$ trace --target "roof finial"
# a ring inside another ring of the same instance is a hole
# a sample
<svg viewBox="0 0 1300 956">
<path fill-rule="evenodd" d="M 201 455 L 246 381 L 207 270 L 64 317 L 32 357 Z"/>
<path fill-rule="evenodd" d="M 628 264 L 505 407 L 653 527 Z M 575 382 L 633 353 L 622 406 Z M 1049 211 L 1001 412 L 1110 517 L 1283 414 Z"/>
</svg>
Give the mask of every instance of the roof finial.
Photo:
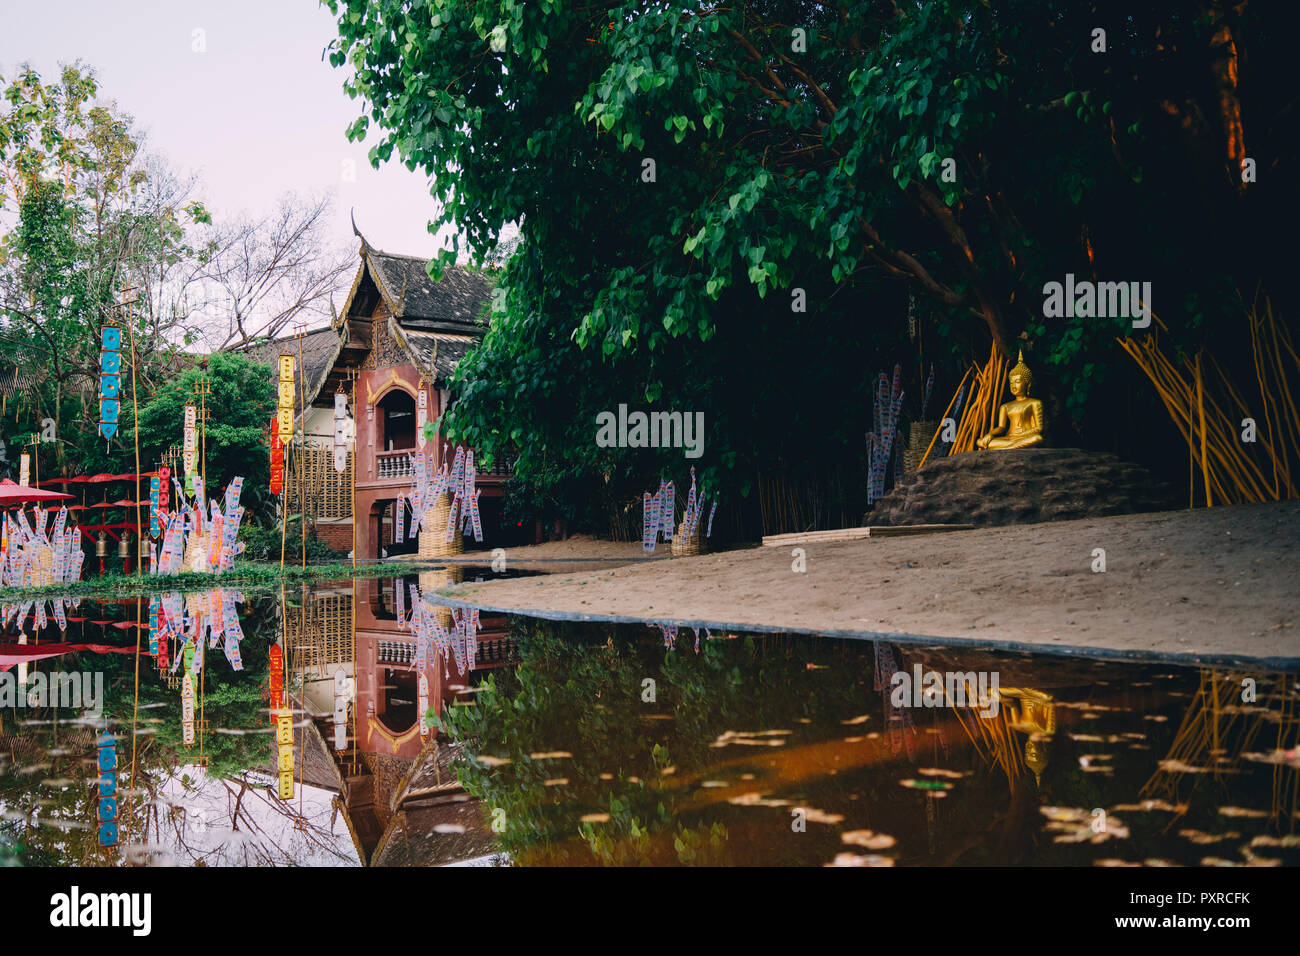
<svg viewBox="0 0 1300 956">
<path fill-rule="evenodd" d="M 353 206 L 350 210 L 351 220 L 352 227 L 355 235 L 361 239 L 363 249 L 368 249 L 369 245 L 363 234 L 362 234 L 357 226 L 355 219 L 355 209 Z"/>
</svg>

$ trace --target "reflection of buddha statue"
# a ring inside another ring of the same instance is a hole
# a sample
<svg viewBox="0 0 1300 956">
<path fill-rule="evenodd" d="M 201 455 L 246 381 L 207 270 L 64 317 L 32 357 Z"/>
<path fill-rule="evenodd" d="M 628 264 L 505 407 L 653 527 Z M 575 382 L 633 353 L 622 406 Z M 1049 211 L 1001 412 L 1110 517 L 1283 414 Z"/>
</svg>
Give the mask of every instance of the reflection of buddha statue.
<svg viewBox="0 0 1300 956">
<path fill-rule="evenodd" d="M 1044 438 L 1045 419 L 1042 401 L 1028 396 L 1032 381 L 1032 373 L 1025 364 L 1021 351 L 1017 365 L 1010 370 L 1008 384 L 1014 400 L 1001 405 L 998 412 L 997 424 L 988 434 L 978 439 L 977 444 L 980 449 L 1003 449 L 1028 447 L 1041 444 Z"/>
<path fill-rule="evenodd" d="M 1047 765 L 1052 735 L 1056 732 L 1056 717 L 1054 700 L 1050 694 L 1027 688 L 1001 688 L 999 694 L 1009 727 L 1028 734 L 1024 752 L 1025 763 L 1034 774 L 1037 783 L 1041 786 L 1041 773 Z"/>
<path fill-rule="evenodd" d="M 1013 728 L 1033 734 L 1053 735 L 1056 729 L 1056 718 L 1054 700 L 1050 694 L 1027 688 L 1001 688 L 999 694 L 1007 713 L 1008 724 Z"/>
<path fill-rule="evenodd" d="M 1041 775 L 1047 764 L 1048 760 L 1049 740 L 1036 740 L 1031 736 L 1025 743 L 1024 757 L 1026 764 L 1033 773 L 1035 777 L 1036 784 L 1041 788 Z"/>
</svg>

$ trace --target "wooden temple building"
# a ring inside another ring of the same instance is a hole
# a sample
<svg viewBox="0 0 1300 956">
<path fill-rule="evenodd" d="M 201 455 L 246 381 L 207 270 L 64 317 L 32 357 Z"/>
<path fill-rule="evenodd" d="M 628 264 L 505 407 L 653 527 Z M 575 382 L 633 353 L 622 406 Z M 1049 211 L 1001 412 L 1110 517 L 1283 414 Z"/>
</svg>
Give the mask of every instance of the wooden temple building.
<svg viewBox="0 0 1300 956">
<path fill-rule="evenodd" d="M 419 538 L 395 541 L 394 506 L 397 497 L 409 491 L 412 475 L 410 456 L 417 446 L 417 403 L 424 394 L 429 422 L 435 422 L 449 404 L 448 382 L 457 364 L 485 331 L 484 307 L 490 298 L 490 280 L 483 274 L 453 266 L 435 283 L 426 272 L 427 259 L 388 253 L 371 247 L 360 232 L 359 267 L 343 308 L 329 328 L 257 345 L 247 353 L 273 370 L 279 353 L 300 357 L 307 409 L 297 408 L 310 447 L 304 458 L 307 514 L 314 519 L 318 535 L 333 548 L 345 552 L 352 550 L 351 473 L 339 475 L 332 467 L 334 393 L 341 389 L 351 395 L 356 435 L 356 521 L 357 558 L 362 560 L 415 552 Z M 477 547 L 490 548 L 530 541 L 535 528 L 506 527 L 500 515 L 508 469 L 480 467 L 478 473 L 485 541 Z M 298 512 L 295 476 L 286 472 L 290 514 Z M 431 439 L 434 468 L 441 466 L 444 452 L 442 439 Z M 465 548 L 473 551 L 477 545 L 470 537 Z"/>
</svg>

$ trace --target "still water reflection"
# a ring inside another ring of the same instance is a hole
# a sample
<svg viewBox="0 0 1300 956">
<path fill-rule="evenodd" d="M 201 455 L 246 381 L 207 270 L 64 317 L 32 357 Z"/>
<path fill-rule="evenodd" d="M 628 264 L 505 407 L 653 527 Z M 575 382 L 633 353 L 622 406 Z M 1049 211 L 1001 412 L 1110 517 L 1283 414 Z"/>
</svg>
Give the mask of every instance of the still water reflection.
<svg viewBox="0 0 1300 956">
<path fill-rule="evenodd" d="M 1295 673 L 1113 663 L 954 648 L 645 627 L 558 623 L 456 611 L 436 603 L 434 589 L 478 570 L 452 569 L 398 578 L 339 581 L 307 590 L 237 593 L 227 589 L 150 599 L 5 608 L 0 670 L 0 864 L 39 865 L 493 865 L 785 864 L 794 865 L 1287 865 L 1300 861 L 1300 690 Z M 117 844 L 102 847 L 96 739 L 107 733 L 117 740 Z M 31 692 L 57 673 L 103 675 L 102 708 Z M 931 671 L 949 682 L 933 690 Z"/>
</svg>

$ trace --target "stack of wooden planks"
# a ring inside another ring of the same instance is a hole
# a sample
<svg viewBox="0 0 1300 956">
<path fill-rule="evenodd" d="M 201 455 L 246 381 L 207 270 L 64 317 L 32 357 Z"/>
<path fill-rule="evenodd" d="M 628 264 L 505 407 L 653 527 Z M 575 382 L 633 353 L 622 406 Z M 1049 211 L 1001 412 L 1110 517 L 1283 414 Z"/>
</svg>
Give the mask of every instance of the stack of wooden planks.
<svg viewBox="0 0 1300 956">
<path fill-rule="evenodd" d="M 771 535 L 762 538 L 762 545 L 766 547 L 779 547 L 813 543 L 829 543 L 871 537 L 882 537 L 970 530 L 975 526 L 968 524 L 921 524 L 900 526 L 875 526 Z"/>
</svg>

